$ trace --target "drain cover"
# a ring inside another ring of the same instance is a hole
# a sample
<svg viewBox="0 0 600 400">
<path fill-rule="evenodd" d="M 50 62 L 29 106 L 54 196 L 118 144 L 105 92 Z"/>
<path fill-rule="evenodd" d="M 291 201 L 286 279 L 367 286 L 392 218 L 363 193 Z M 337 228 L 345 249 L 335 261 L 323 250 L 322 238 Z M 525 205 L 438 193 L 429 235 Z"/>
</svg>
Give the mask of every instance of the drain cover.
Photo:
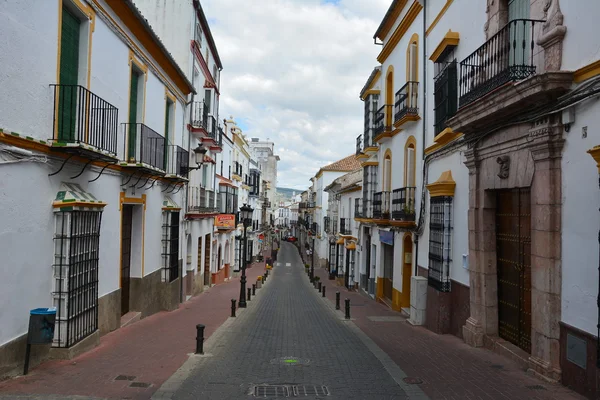
<svg viewBox="0 0 600 400">
<path fill-rule="evenodd" d="M 292 392 L 294 396 L 304 397 L 309 396 L 329 396 L 330 392 L 326 386 L 318 385 L 305 385 L 299 386 L 292 386 Z"/>
<path fill-rule="evenodd" d="M 407 377 L 403 379 L 405 383 L 410 384 L 421 384 L 423 383 L 422 379 L 415 377 Z"/>
<path fill-rule="evenodd" d="M 136 377 L 136 376 L 118 375 L 115 379 L 115 380 L 119 380 L 134 381 Z"/>
<path fill-rule="evenodd" d="M 292 356 L 287 356 L 283 357 L 277 358 L 271 360 L 270 363 L 273 364 L 294 365 L 306 365 L 310 363 L 309 359 L 304 358 L 300 358 Z"/>
<path fill-rule="evenodd" d="M 266 385 L 256 385 L 250 393 L 255 397 L 270 398 L 308 397 L 306 396 L 331 396 L 327 386 L 319 385 Z"/>
<path fill-rule="evenodd" d="M 527 389 L 536 390 L 545 390 L 545 387 L 540 385 L 532 385 L 530 386 L 526 386 Z"/>
<path fill-rule="evenodd" d="M 142 388 L 147 388 L 151 386 L 151 384 L 150 383 L 138 382 L 132 382 L 129 386 L 129 387 Z"/>
<path fill-rule="evenodd" d="M 255 397 L 289 397 L 290 394 L 289 387 L 285 385 L 260 385 L 254 387 L 253 393 Z"/>
</svg>

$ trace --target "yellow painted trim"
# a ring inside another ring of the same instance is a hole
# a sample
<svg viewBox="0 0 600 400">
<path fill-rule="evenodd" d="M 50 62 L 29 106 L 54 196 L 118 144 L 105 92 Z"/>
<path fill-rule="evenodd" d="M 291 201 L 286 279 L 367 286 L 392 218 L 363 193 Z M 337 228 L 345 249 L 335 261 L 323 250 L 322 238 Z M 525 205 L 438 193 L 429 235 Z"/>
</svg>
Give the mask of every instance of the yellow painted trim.
<svg viewBox="0 0 600 400">
<path fill-rule="evenodd" d="M 458 46 L 460 39 L 459 33 L 449 30 L 433 52 L 429 59 L 434 62 L 436 62 L 444 51 L 450 46 Z"/>
<path fill-rule="evenodd" d="M 359 191 L 363 190 L 362 189 L 362 187 L 356 187 L 351 189 L 345 190 L 340 190 L 339 192 L 340 194 L 345 193 L 349 193 Z"/>
<path fill-rule="evenodd" d="M 381 277 L 376 277 L 376 297 L 379 299 L 383 298 L 383 278 Z"/>
<path fill-rule="evenodd" d="M 574 82 L 578 83 L 586 80 L 595 76 L 600 75 L 600 59 L 579 69 L 574 72 Z"/>
<path fill-rule="evenodd" d="M 411 147 L 414 149 L 413 170 L 413 180 L 416 185 L 416 168 L 417 142 L 414 136 L 410 135 L 407 139 L 404 148 L 404 186 L 407 187 L 408 177 L 407 178 L 408 168 L 408 159 L 407 154 L 408 154 L 407 150 Z"/>
<path fill-rule="evenodd" d="M 396 6 L 392 9 L 390 13 L 382 22 L 383 25 L 381 31 L 376 32 L 376 37 L 383 41 L 393 26 L 396 20 L 405 6 L 408 0 L 401 0 L 396 3 Z"/>
<path fill-rule="evenodd" d="M 385 100 L 384 104 L 388 106 L 385 110 L 385 122 L 386 120 L 385 126 L 392 126 L 393 120 L 394 93 L 394 88 L 393 84 L 394 80 L 394 66 L 390 64 L 387 69 L 386 73 L 385 86 Z"/>
<path fill-rule="evenodd" d="M 336 244 L 344 244 L 344 240 L 342 237 L 340 238 L 336 241 Z"/>
<path fill-rule="evenodd" d="M 404 124 L 408 122 L 415 122 L 420 120 L 421 119 L 419 115 L 409 114 L 407 114 L 404 116 L 399 120 L 394 123 L 394 126 L 398 128 L 402 126 Z M 400 130 L 399 129 L 396 133 L 400 132 Z"/>
<path fill-rule="evenodd" d="M 379 164 L 379 162 L 375 161 L 366 161 L 368 162 L 361 163 L 362 168 L 363 167 L 368 166 L 378 166 Z"/>
<path fill-rule="evenodd" d="M 133 51 L 130 48 L 129 53 L 129 60 L 128 64 L 130 68 L 129 89 L 131 86 L 131 77 L 132 69 L 134 66 L 144 74 L 143 100 L 142 121 L 140 122 L 145 123 L 146 99 L 146 94 L 147 90 L 146 86 L 148 77 L 148 67 L 143 63 L 139 60 L 137 58 Z M 128 121 L 129 115 L 129 104 L 128 106 L 128 113 L 126 117 Z"/>
<path fill-rule="evenodd" d="M 72 207 L 104 207 L 108 204 L 104 202 L 100 202 L 92 203 L 80 201 L 76 202 L 69 202 L 55 201 L 51 204 L 53 208 Z"/>
<path fill-rule="evenodd" d="M 454 0 L 446 0 L 446 3 L 433 21 L 430 25 L 426 31 L 426 36 L 428 36 L 443 16 L 446 12 Z"/>
<path fill-rule="evenodd" d="M 377 58 L 378 61 L 383 64 L 395 48 L 401 39 L 408 30 L 416 18 L 423 7 L 418 0 L 414 0 L 411 6 L 402 20 L 388 41 L 384 46 Z"/>
<path fill-rule="evenodd" d="M 417 56 L 415 62 L 416 75 L 415 76 L 415 82 L 419 82 L 419 77 L 418 73 L 419 67 L 419 35 L 414 32 L 409 41 L 406 52 L 406 82 L 409 82 L 411 80 L 410 77 L 410 50 L 411 44 L 416 44 L 417 49 L 416 52 Z"/>
<path fill-rule="evenodd" d="M 380 90 L 372 89 L 370 89 L 365 92 L 364 91 L 362 98 L 361 96 L 361 100 L 365 100 L 367 96 L 372 95 L 378 95 L 380 94 Z M 380 74 L 379 70 L 377 73 Z"/>
<path fill-rule="evenodd" d="M 368 159 L 370 156 L 366 154 L 362 153 L 364 154 L 360 154 L 355 157 L 360 160 L 361 159 Z"/>
<path fill-rule="evenodd" d="M 388 157 L 391 161 L 392 156 L 392 152 L 390 148 L 386 149 L 386 150 L 384 154 L 384 159 L 388 159 Z"/>
<path fill-rule="evenodd" d="M 442 173 L 440 177 L 436 182 L 426 185 L 431 197 L 450 196 L 454 196 L 455 191 L 456 183 L 453 179 L 451 169 Z"/>
<path fill-rule="evenodd" d="M 448 144 L 463 136 L 463 133 L 454 132 L 451 128 L 447 128 L 440 132 L 434 139 L 434 143 L 425 149 L 425 155 L 430 154 Z"/>
<path fill-rule="evenodd" d="M 142 227 L 142 271 L 141 276 L 144 277 L 145 265 L 145 223 L 146 217 L 147 199 L 146 194 L 142 194 L 141 198 L 127 197 L 125 192 L 120 192 L 119 199 L 119 206 L 118 210 L 120 211 L 120 237 L 120 257 L 119 274 L 121 273 L 122 259 L 122 237 L 121 239 L 122 231 L 122 204 L 143 204 Z M 122 285 L 122 278 L 120 275 L 120 285 Z"/>
<path fill-rule="evenodd" d="M 380 147 L 374 146 L 372 146 L 367 148 L 363 151 L 366 153 L 367 152 L 377 152 L 379 148 Z"/>
<path fill-rule="evenodd" d="M 591 155 L 593 157 L 597 164 L 598 171 L 600 174 L 600 145 L 598 145 L 587 151 L 587 153 Z"/>
<path fill-rule="evenodd" d="M 401 292 L 396 289 L 397 288 L 392 288 L 392 309 L 395 311 L 401 311 Z"/>
<path fill-rule="evenodd" d="M 356 244 L 352 242 L 351 242 L 347 244 L 346 244 L 345 248 L 348 250 L 356 250 Z"/>
<path fill-rule="evenodd" d="M 393 137 L 402 131 L 402 129 L 398 128 L 395 129 L 390 132 L 390 137 Z"/>
<path fill-rule="evenodd" d="M 385 138 L 389 138 L 392 136 L 392 132 L 390 131 L 384 131 L 376 137 L 375 138 L 375 142 L 379 143 Z"/>
<path fill-rule="evenodd" d="M 180 211 L 181 209 L 180 207 L 174 208 L 176 207 L 163 207 L 162 210 L 165 211 L 171 211 L 175 210 L 176 211 Z"/>
</svg>

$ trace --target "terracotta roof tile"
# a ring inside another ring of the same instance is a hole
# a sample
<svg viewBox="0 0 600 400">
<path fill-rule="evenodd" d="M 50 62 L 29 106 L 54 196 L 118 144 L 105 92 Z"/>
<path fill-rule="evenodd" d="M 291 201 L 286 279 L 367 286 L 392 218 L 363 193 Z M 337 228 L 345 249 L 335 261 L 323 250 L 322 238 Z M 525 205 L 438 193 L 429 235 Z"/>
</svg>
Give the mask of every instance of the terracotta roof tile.
<svg viewBox="0 0 600 400">
<path fill-rule="evenodd" d="M 346 157 L 333 163 L 328 165 L 321 168 L 322 171 L 353 171 L 357 169 L 361 168 L 361 165 L 355 154 Z"/>
</svg>

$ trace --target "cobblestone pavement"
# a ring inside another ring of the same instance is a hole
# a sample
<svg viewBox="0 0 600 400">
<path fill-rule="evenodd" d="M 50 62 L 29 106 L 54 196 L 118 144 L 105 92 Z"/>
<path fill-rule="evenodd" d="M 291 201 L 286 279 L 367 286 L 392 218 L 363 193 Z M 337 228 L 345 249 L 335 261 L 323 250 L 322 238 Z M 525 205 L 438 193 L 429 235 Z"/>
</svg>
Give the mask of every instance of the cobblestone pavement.
<svg viewBox="0 0 600 400">
<path fill-rule="evenodd" d="M 332 305 L 335 301 L 335 292 L 340 291 L 342 301 L 349 297 L 351 304 L 351 315 L 356 325 L 383 350 L 387 353 L 396 364 L 410 377 L 423 380 L 419 387 L 432 399 L 458 399 L 462 400 L 479 399 L 528 400 L 581 400 L 585 398 L 558 384 L 551 384 L 541 380 L 525 372 L 513 361 L 488 349 L 474 348 L 467 345 L 460 339 L 452 335 L 438 335 L 424 328 L 410 325 L 400 314 L 377 302 L 362 292 L 351 292 L 327 279 L 327 272 L 323 269 L 317 269 L 316 273 L 327 287 L 326 294 Z"/>
<path fill-rule="evenodd" d="M 426 399 L 419 395 L 420 390 L 413 391 L 397 383 L 393 377 L 395 365 L 386 365 L 376 355 L 374 345 L 368 347 L 360 336 L 361 332 L 350 322 L 343 321 L 340 313 L 335 311 L 309 283 L 296 248 L 288 243 L 283 243 L 278 258 L 279 265 L 275 267 L 259 297 L 251 302 L 248 309 L 233 322 L 206 351 L 210 353 L 203 357 L 194 356 L 176 382 L 170 382 L 170 386 L 177 391 L 158 391 L 154 398 L 193 399 L 235 399 L 252 398 L 255 392 L 273 390 L 273 394 L 277 388 L 263 386 L 253 389 L 254 385 L 279 385 L 279 397 L 283 397 L 283 390 L 298 391 L 303 398 L 324 398 L 314 394 L 315 389 L 321 391 L 326 387 L 332 399 Z M 396 371 L 396 378 L 403 376 L 401 371 Z"/>
<path fill-rule="evenodd" d="M 228 282 L 212 287 L 203 293 L 180 305 L 177 310 L 170 312 L 160 312 L 133 324 L 110 333 L 102 337 L 98 347 L 71 360 L 63 361 L 49 361 L 30 369 L 29 375 L 0 382 L 0 400 L 15 399 L 136 399 L 149 399 L 156 390 L 188 359 L 188 354 L 195 350 L 196 324 L 201 323 L 206 325 L 205 337 L 209 338 L 230 316 L 230 299 L 239 297 L 239 278 L 233 278 Z M 255 263 L 248 271 L 249 281 L 255 281 L 257 276 L 264 272 L 264 263 Z M 122 380 L 115 379 L 120 375 L 134 377 Z"/>
</svg>

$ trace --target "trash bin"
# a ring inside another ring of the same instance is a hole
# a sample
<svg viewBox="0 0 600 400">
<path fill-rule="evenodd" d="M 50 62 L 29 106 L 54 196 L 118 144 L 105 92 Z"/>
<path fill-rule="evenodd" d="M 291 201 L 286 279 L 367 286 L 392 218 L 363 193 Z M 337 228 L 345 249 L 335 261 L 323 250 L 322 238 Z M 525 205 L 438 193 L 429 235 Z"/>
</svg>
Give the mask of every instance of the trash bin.
<svg viewBox="0 0 600 400">
<path fill-rule="evenodd" d="M 29 344 L 49 344 L 53 342 L 56 313 L 56 307 L 50 308 L 37 308 L 30 311 L 29 327 L 28 334 L 28 340 Z"/>
</svg>

